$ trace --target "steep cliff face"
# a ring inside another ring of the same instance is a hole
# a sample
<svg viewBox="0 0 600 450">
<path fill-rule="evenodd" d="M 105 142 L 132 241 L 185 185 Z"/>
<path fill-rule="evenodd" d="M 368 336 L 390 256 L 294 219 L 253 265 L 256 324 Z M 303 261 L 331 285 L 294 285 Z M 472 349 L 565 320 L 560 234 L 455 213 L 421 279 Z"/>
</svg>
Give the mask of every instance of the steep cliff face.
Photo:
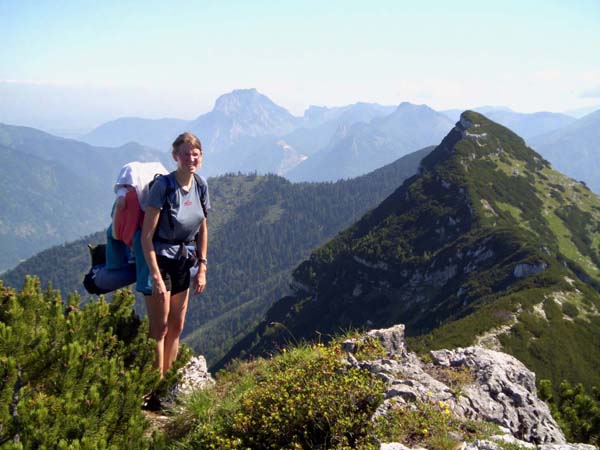
<svg viewBox="0 0 600 450">
<path fill-rule="evenodd" d="M 313 339 L 317 333 L 328 335 L 350 327 L 386 326 L 403 321 L 414 344 L 427 348 L 489 342 L 520 357 L 530 367 L 549 379 L 565 378 L 599 385 L 600 349 L 591 343 L 600 338 L 600 297 L 597 290 L 600 280 L 600 199 L 584 186 L 553 170 L 549 163 L 528 147 L 519 136 L 479 114 L 467 111 L 435 150 L 423 160 L 421 170 L 361 220 L 315 252 L 294 271 L 294 294 L 277 302 L 267 314 L 266 320 L 228 355 L 258 354 L 291 339 Z"/>
</svg>

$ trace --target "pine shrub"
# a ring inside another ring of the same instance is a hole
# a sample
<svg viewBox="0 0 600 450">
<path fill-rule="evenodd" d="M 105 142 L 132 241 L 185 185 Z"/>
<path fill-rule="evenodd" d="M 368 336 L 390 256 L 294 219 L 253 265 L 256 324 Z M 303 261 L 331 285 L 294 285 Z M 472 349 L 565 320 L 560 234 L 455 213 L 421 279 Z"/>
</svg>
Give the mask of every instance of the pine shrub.
<svg viewBox="0 0 600 450">
<path fill-rule="evenodd" d="M 556 390 L 550 380 L 540 380 L 539 387 L 539 397 L 549 404 L 552 414 L 561 427 L 565 435 L 569 441 L 590 443 L 598 446 L 600 442 L 600 390 L 594 386 L 589 395 L 581 383 L 574 387 L 566 380 L 562 381 Z"/>
<path fill-rule="evenodd" d="M 110 305 L 101 298 L 82 307 L 78 296 L 70 296 L 65 303 L 58 292 L 49 288 L 42 292 L 38 278 L 27 277 L 21 292 L 3 287 L 0 280 L 0 445 L 4 448 L 77 448 L 85 449 L 126 448 L 130 449 L 147 448 L 149 443 L 144 434 L 148 424 L 140 408 L 143 396 L 157 383 L 158 373 L 152 369 L 153 345 L 149 340 L 140 320 L 133 312 L 134 296 L 128 292 L 117 292 Z"/>
</svg>

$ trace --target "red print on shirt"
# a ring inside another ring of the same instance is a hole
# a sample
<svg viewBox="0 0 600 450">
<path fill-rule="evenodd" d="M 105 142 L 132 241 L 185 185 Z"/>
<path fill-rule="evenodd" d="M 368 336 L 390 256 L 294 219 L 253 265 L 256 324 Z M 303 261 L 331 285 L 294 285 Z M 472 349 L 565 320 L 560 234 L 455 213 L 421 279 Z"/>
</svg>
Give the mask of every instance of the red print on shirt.
<svg viewBox="0 0 600 450">
<path fill-rule="evenodd" d="M 184 206 L 190 206 L 192 205 L 192 201 L 188 200 L 184 202 Z"/>
</svg>

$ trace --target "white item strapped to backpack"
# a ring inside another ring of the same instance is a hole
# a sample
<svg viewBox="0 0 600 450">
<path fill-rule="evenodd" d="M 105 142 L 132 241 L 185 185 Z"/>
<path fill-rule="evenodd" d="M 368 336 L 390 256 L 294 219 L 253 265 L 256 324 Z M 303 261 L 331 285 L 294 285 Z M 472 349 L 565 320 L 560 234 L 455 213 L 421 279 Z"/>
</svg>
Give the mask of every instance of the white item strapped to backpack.
<svg viewBox="0 0 600 450">
<path fill-rule="evenodd" d="M 154 179 L 157 174 L 165 175 L 169 173 L 165 167 L 159 162 L 142 162 L 134 161 L 124 165 L 121 169 L 114 187 L 114 191 L 118 196 L 120 189 L 127 186 L 131 186 L 135 188 L 141 208 L 145 212 L 146 205 L 146 201 L 149 190 L 149 184 Z"/>
</svg>

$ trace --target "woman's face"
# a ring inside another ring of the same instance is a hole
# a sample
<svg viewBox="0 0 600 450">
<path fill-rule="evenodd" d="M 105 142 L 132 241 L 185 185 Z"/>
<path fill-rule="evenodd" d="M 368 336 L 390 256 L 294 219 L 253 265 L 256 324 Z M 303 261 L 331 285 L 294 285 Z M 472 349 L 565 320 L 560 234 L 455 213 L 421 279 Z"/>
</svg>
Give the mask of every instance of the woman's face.
<svg viewBox="0 0 600 450">
<path fill-rule="evenodd" d="M 178 148 L 173 155 L 174 158 L 177 163 L 178 169 L 184 170 L 193 173 L 202 166 L 202 153 L 199 149 L 194 147 L 188 143 L 182 143 Z"/>
</svg>

